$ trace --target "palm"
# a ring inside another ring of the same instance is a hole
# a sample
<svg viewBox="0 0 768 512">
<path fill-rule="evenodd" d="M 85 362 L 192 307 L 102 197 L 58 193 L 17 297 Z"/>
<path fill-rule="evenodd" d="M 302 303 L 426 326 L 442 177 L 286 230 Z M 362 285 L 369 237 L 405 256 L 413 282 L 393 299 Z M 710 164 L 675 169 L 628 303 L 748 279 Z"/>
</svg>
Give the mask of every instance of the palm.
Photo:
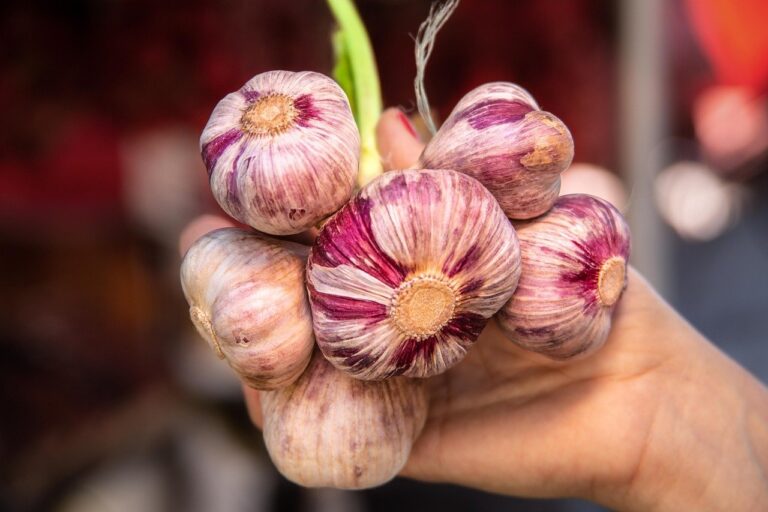
<svg viewBox="0 0 768 512">
<path fill-rule="evenodd" d="M 405 474 L 423 479 L 454 482 L 499 492 L 533 496 L 577 495 L 591 497 L 594 487 L 616 479 L 617 488 L 630 480 L 641 459 L 640 449 L 653 421 L 659 378 L 647 378 L 660 370 L 663 352 L 637 330 L 645 315 L 649 290 L 635 275 L 621 308 L 617 313 L 611 336 L 603 349 L 587 359 L 569 363 L 554 363 L 520 349 L 506 340 L 494 322 L 490 323 L 471 352 L 457 367 L 431 381 L 432 399 L 427 424 L 414 449 Z"/>
</svg>

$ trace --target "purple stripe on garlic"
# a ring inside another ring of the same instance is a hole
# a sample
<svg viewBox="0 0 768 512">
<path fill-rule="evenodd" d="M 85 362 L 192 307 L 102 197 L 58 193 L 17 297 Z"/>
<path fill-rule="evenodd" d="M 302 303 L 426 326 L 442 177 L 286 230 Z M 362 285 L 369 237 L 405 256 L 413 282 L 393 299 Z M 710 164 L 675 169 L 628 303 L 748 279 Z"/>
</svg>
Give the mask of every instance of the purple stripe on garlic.
<svg viewBox="0 0 768 512">
<path fill-rule="evenodd" d="M 367 185 L 343 208 L 326 223 L 309 254 L 307 280 L 317 341 L 325 356 L 337 367 L 360 379 L 381 379 L 396 375 L 426 377 L 440 373 L 460 361 L 490 318 L 512 295 L 520 273 L 519 248 L 515 231 L 489 192 L 477 181 L 465 175 L 451 171 L 427 170 L 406 170 L 386 173 Z"/>
<path fill-rule="evenodd" d="M 630 249 L 630 234 L 627 224 L 619 212 L 607 202 L 589 195 L 575 194 L 560 197 L 548 213 L 533 220 L 515 223 L 520 242 L 522 259 L 522 274 L 517 289 L 510 300 L 497 315 L 500 325 L 511 340 L 524 348 L 544 354 L 555 359 L 567 359 L 588 354 L 600 348 L 604 344 L 610 329 L 612 312 L 626 285 L 626 267 Z"/>
<path fill-rule="evenodd" d="M 573 140 L 566 126 L 552 114 L 541 110 L 529 93 L 515 84 L 503 82 L 495 82 L 479 86 L 461 99 L 444 124 L 425 148 L 420 158 L 419 165 L 425 168 L 447 168 L 471 175 L 485 185 L 496 198 L 507 216 L 514 219 L 529 219 L 544 213 L 550 208 L 558 196 L 560 184 L 560 173 L 568 167 L 573 157 Z"/>
<path fill-rule="evenodd" d="M 230 216 L 263 232 L 274 234 L 293 234 L 309 228 L 341 207 L 352 194 L 357 170 L 360 148 L 359 134 L 344 92 L 333 80 L 319 73 L 307 72 L 270 71 L 256 76 L 239 90 L 228 95 L 216 106 L 201 136 L 200 145 L 214 197 Z"/>
<path fill-rule="evenodd" d="M 238 129 L 231 129 L 218 135 L 205 144 L 202 148 L 202 157 L 210 179 L 212 170 L 213 170 L 222 154 L 231 146 L 243 137 L 243 133 Z"/>
<path fill-rule="evenodd" d="M 332 487 L 346 489 L 359 489 L 378 486 L 394 478 L 404 466 L 409 456 L 413 442 L 418 436 L 426 420 L 428 400 L 424 382 L 412 379 L 396 378 L 378 382 L 367 382 L 352 378 L 336 369 L 317 352 L 307 370 L 297 382 L 289 387 L 260 394 L 264 423 L 263 433 L 266 446 L 271 458 L 280 472 L 291 481 L 306 487 Z"/>
<path fill-rule="evenodd" d="M 504 100 L 487 99 L 471 106 L 457 115 L 457 120 L 466 120 L 470 126 L 476 130 L 484 130 L 492 126 L 510 123 L 515 123 L 521 121 L 530 112 L 534 110 L 533 106 L 525 101 L 504 99 Z"/>
<path fill-rule="evenodd" d="M 207 341 L 220 357 L 224 358 L 246 383 L 257 389 L 272 389 L 290 384 L 302 373 L 309 361 L 314 343 L 309 307 L 304 289 L 304 271 L 308 248 L 294 243 L 269 239 L 268 237 L 234 228 L 224 228 L 208 233 L 193 244 L 185 256 L 181 266 L 181 282 L 185 297 L 190 306 L 190 316 L 200 335 Z"/>
</svg>

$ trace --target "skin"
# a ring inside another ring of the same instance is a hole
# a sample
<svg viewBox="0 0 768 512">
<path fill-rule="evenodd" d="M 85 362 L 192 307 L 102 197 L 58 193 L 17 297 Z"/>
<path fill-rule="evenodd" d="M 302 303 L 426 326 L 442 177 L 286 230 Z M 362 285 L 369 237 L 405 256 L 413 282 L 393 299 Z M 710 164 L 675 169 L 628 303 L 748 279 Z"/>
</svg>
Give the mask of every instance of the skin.
<svg viewBox="0 0 768 512">
<path fill-rule="evenodd" d="M 535 497 L 581 497 L 624 511 L 677 511 L 681 510 L 740 511 L 768 510 L 768 389 L 716 348 L 667 305 L 638 273 L 630 268 L 628 286 L 614 314 L 612 331 L 604 348 L 588 358 L 558 363 L 520 349 L 505 339 L 495 322 L 490 323 L 466 358 L 451 370 L 430 380 L 431 398 L 428 421 L 401 475 L 423 481 L 452 483 L 509 495 Z M 397 110 L 391 109 L 383 114 L 378 126 L 379 149 L 386 168 L 408 168 L 417 160 L 423 144 L 406 129 Z M 192 223 L 182 235 L 182 249 L 207 231 L 232 223 L 222 218 L 206 216 Z M 262 424 L 258 392 L 244 386 L 246 404 L 256 427 Z"/>
</svg>

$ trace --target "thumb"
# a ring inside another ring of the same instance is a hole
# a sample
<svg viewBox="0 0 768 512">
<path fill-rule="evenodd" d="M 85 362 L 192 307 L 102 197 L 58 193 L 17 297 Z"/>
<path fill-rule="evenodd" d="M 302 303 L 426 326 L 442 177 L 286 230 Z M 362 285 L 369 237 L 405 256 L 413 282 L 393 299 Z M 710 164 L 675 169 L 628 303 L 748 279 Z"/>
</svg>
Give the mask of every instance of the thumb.
<svg viewBox="0 0 768 512">
<path fill-rule="evenodd" d="M 389 108 L 382 113 L 376 128 L 377 145 L 382 161 L 384 171 L 414 167 L 424 147 L 415 129 L 405 114 L 397 108 Z"/>
<path fill-rule="evenodd" d="M 205 214 L 198 217 L 193 220 L 184 228 L 179 237 L 179 254 L 183 257 L 186 252 L 195 241 L 209 232 L 219 228 L 236 226 L 235 222 L 222 216 L 209 214 Z"/>
</svg>

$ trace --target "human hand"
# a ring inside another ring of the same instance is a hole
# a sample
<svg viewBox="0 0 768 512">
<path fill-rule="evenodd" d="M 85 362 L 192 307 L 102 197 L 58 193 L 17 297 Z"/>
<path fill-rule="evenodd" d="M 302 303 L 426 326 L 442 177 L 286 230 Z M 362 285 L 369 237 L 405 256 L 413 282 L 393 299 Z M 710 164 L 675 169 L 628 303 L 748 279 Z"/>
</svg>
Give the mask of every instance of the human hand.
<svg viewBox="0 0 768 512">
<path fill-rule="evenodd" d="M 614 315 L 612 332 L 604 348 L 586 359 L 562 363 L 520 349 L 507 340 L 492 320 L 462 363 L 430 381 L 431 397 L 429 419 L 402 474 L 415 479 L 453 483 L 505 494 L 545 497 L 578 496 L 624 510 L 768 510 L 768 390 L 704 339 L 661 300 L 639 274 L 631 270 L 627 289 Z M 422 147 L 400 112 L 388 109 L 378 125 L 379 150 L 387 168 L 406 168 L 416 161 Z M 184 234 L 185 244 L 213 228 L 233 225 L 227 220 L 208 217 L 192 224 Z M 256 426 L 262 425 L 258 391 L 244 386 L 247 406 Z"/>
</svg>

